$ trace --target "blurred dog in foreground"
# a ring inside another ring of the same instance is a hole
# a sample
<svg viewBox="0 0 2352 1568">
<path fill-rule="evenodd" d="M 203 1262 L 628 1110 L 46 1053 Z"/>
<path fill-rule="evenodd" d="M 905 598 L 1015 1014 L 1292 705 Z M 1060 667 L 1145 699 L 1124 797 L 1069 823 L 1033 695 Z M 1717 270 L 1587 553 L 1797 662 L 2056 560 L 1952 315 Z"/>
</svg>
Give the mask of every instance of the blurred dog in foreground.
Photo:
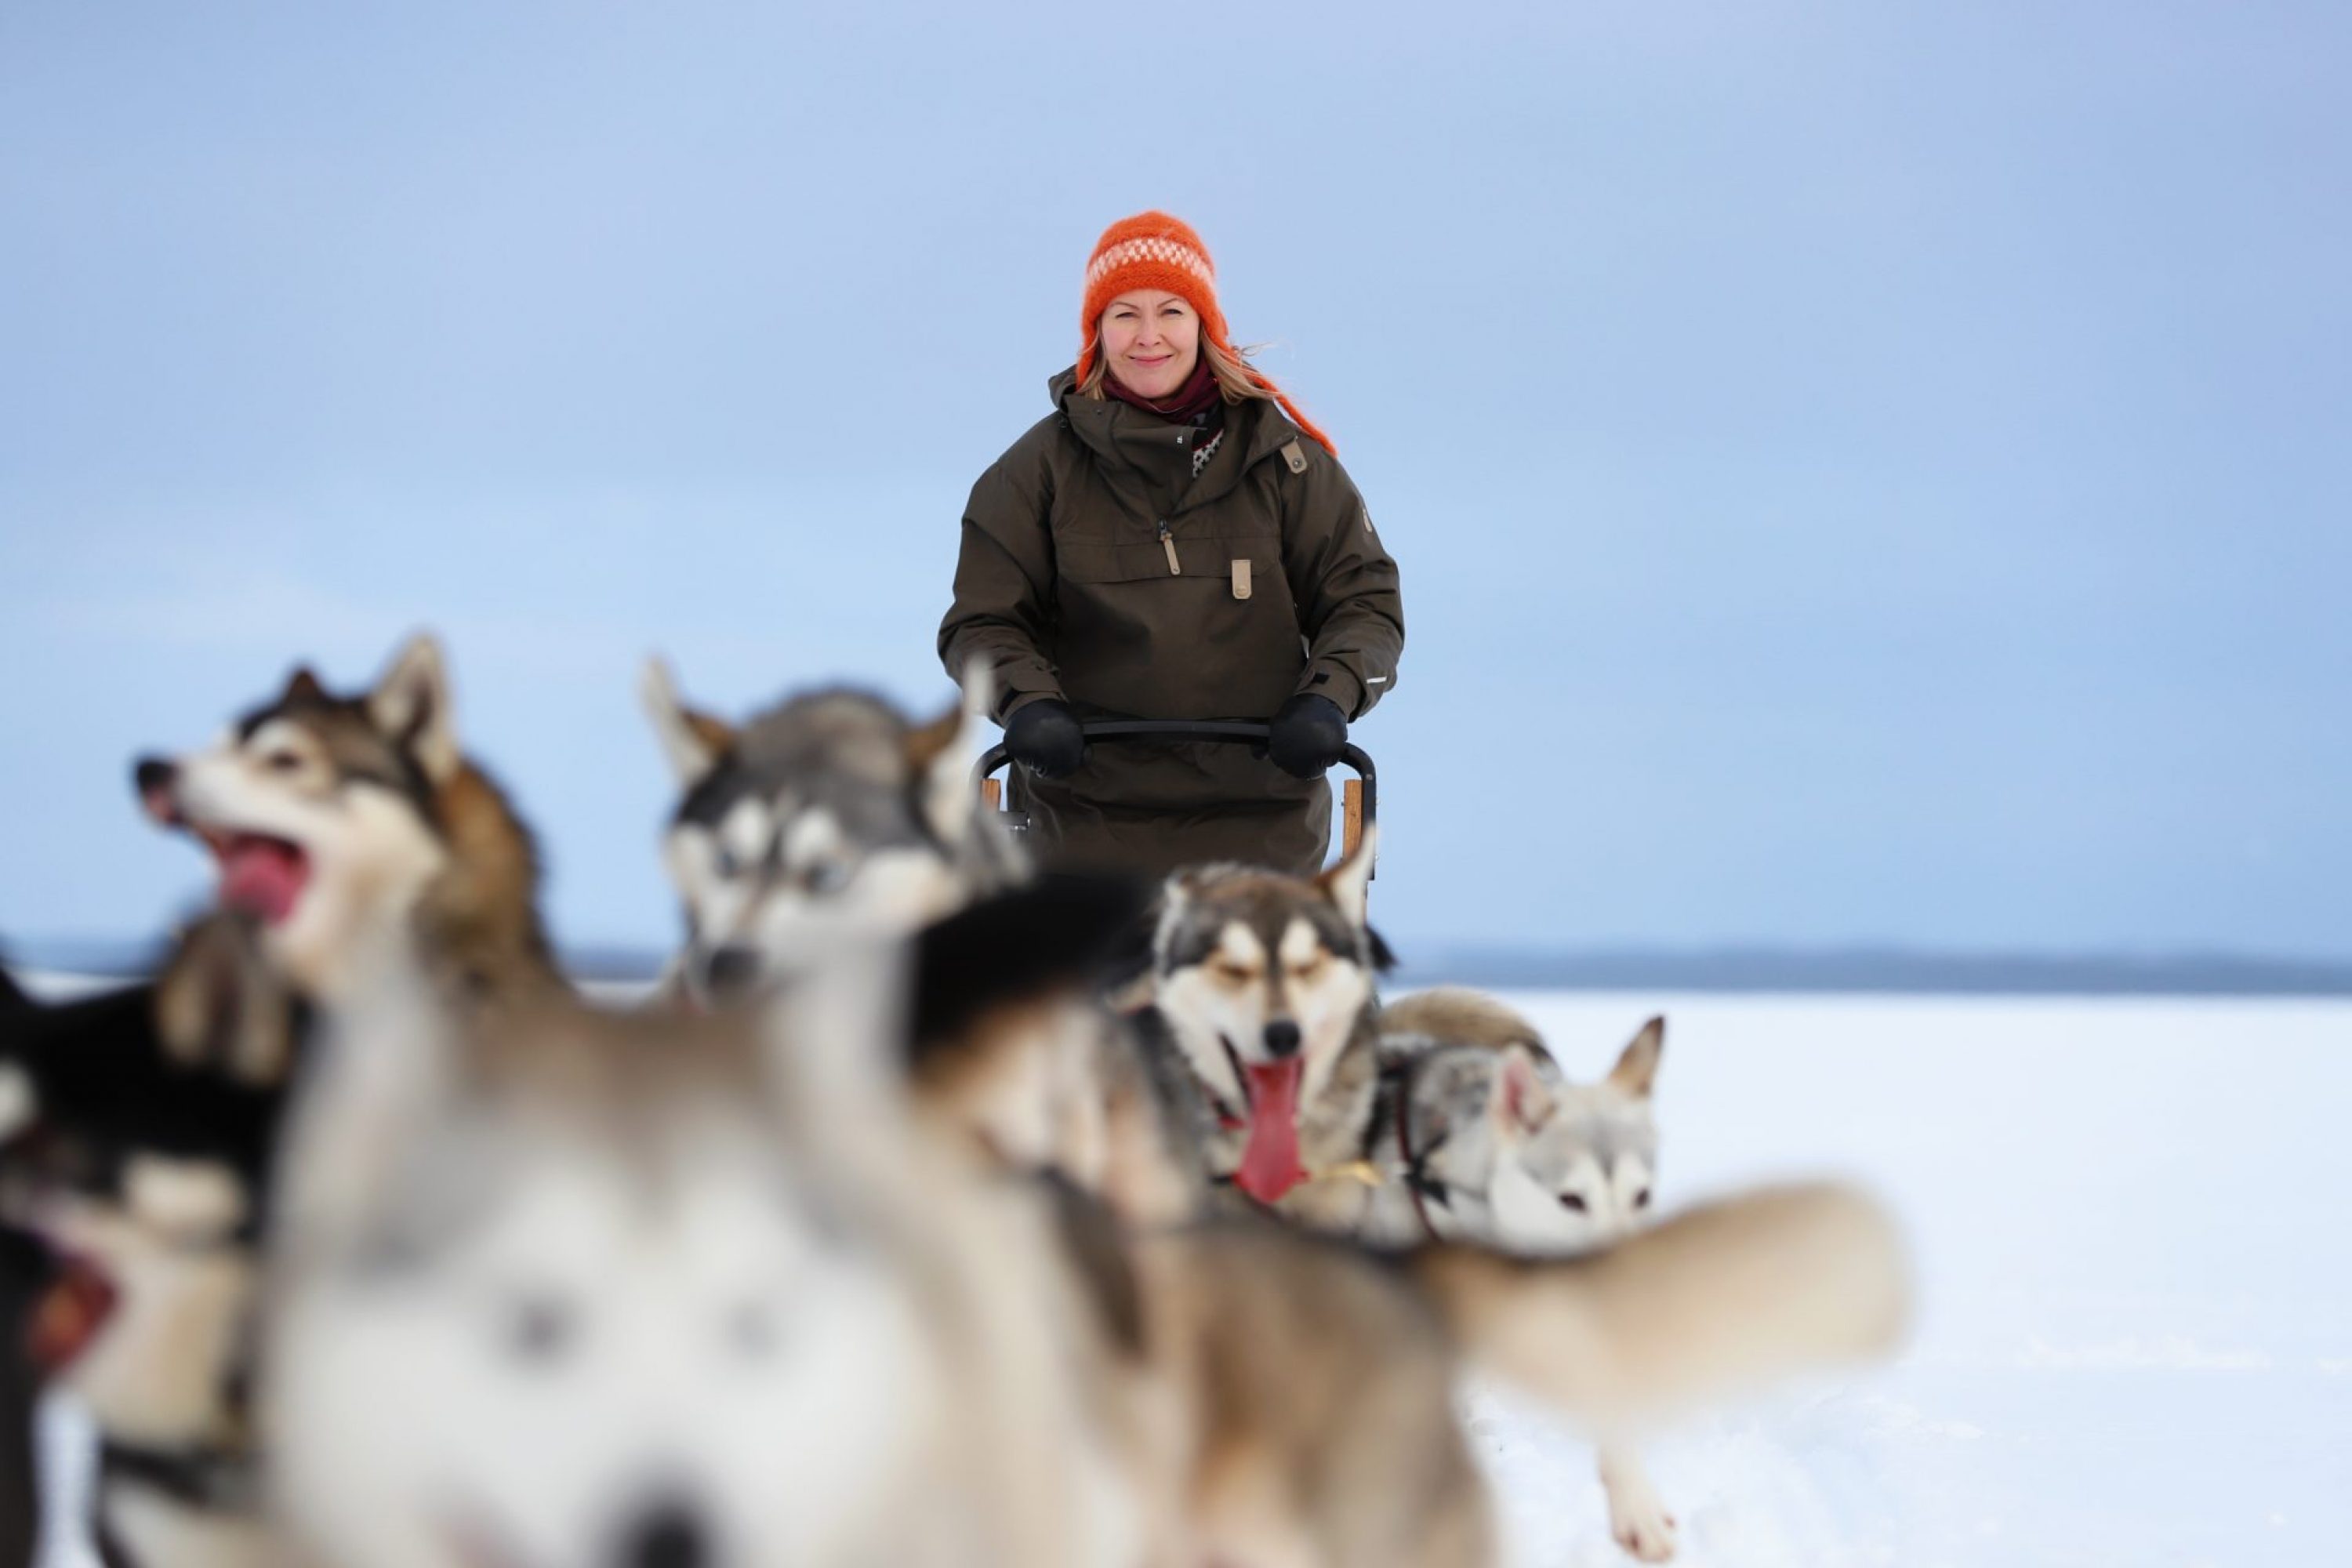
<svg viewBox="0 0 2352 1568">
<path fill-rule="evenodd" d="M 48 1006 L 21 997 L 0 1018 L 0 1072 L 15 1081 L 25 1121 L 0 1153 L 7 1214 L 37 1230 L 60 1260 L 32 1325 L 55 1383 L 88 1408 L 100 1438 L 89 1521 L 110 1563 L 160 1568 L 178 1563 L 261 1564 L 271 1539 L 262 1514 L 259 1458 L 246 1407 L 252 1309 L 277 1130 L 301 1023 L 298 1010 L 268 977 L 241 918 L 214 915 L 190 927 L 153 983 Z"/>
<path fill-rule="evenodd" d="M 1612 1432 L 1816 1364 L 1884 1352 L 1906 1314 L 1900 1248 L 1876 1208 L 1833 1186 L 1762 1193 L 1685 1215 L 1590 1258 L 1531 1261 L 1439 1243 L 1382 1256 L 1252 1216 L 1168 1227 L 1130 1227 L 1068 1182 L 1008 1171 L 916 1113 L 903 1067 L 913 1039 L 972 1062 L 1021 1047 L 1037 1000 L 1089 984 L 1085 952 L 1041 940 L 1025 975 L 926 956 L 911 982 L 872 943 L 837 948 L 757 1013 L 695 1018 L 599 1016 L 560 1005 L 486 1028 L 452 1018 L 415 984 L 355 1012 L 304 1102 L 287 1159 L 277 1301 L 265 1358 L 280 1495 L 299 1547 L 341 1563 L 721 1563 L 1457 1565 L 1492 1560 L 1487 1506 L 1451 1400 L 1457 1373 L 1475 1363 Z M 999 933 L 1041 915 L 1016 899 L 984 912 Z"/>
</svg>

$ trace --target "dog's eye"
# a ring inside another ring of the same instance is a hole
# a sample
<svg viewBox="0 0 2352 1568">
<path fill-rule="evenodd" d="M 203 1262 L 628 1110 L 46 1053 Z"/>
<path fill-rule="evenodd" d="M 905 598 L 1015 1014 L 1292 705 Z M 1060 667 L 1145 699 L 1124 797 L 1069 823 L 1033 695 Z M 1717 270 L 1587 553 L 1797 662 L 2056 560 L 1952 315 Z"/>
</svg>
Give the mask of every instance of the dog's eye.
<svg viewBox="0 0 2352 1568">
<path fill-rule="evenodd" d="M 850 869 L 845 862 L 835 859 L 818 862 L 809 867 L 804 873 L 805 885 L 811 892 L 822 895 L 830 894 L 840 891 L 850 881 Z"/>
<path fill-rule="evenodd" d="M 1247 984 L 1255 978 L 1255 972 L 1238 965 L 1220 963 L 1212 966 L 1212 973 L 1218 979 L 1228 984 Z"/>
<path fill-rule="evenodd" d="M 567 1304 L 547 1297 L 527 1299 L 514 1306 L 503 1331 L 504 1347 L 511 1358 L 525 1365 L 547 1365 L 559 1359 L 570 1350 L 578 1337 L 577 1316 Z"/>
<path fill-rule="evenodd" d="M 1581 1194 L 1573 1193 L 1559 1194 L 1559 1203 L 1570 1211 L 1581 1214 L 1589 1211 L 1588 1202 Z"/>
<path fill-rule="evenodd" d="M 1651 1188 L 1645 1187 L 1639 1190 L 1634 1196 L 1633 1205 L 1637 1209 L 1645 1208 L 1651 1205 L 1653 1195 Z"/>
<path fill-rule="evenodd" d="M 731 848 L 722 847 L 716 851 L 712 862 L 714 871 L 720 879 L 732 880 L 741 873 L 742 866 L 740 859 Z"/>
<path fill-rule="evenodd" d="M 299 771 L 304 766 L 304 758 L 293 750 L 278 749 L 268 752 L 263 759 L 263 765 L 271 772 L 280 773 L 289 773 Z"/>
</svg>

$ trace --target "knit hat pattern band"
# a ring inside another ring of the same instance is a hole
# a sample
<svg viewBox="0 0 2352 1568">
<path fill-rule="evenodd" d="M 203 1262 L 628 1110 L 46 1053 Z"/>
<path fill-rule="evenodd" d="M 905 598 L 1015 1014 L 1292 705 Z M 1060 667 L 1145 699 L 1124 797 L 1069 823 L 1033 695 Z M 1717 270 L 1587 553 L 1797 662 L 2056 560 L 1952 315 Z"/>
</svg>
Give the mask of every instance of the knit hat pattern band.
<svg viewBox="0 0 2352 1568">
<path fill-rule="evenodd" d="M 1307 419 L 1277 386 L 1244 361 L 1234 348 L 1215 291 L 1213 261 L 1198 234 L 1183 221 L 1161 211 L 1149 211 L 1114 223 L 1101 235 L 1087 266 L 1081 322 L 1081 350 L 1076 365 L 1078 383 L 1085 384 L 1100 354 L 1098 327 L 1103 312 L 1117 296 L 1138 289 L 1159 289 L 1184 299 L 1200 317 L 1202 332 L 1271 395 L 1296 426 L 1329 451 L 1337 452 L 1329 437 Z"/>
</svg>

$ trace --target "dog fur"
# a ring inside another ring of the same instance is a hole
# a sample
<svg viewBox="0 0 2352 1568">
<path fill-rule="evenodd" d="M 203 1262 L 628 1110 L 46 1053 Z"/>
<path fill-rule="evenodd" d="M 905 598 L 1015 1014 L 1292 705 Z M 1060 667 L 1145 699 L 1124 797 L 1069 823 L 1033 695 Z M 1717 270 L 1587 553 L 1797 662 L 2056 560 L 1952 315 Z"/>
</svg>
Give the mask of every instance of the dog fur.
<svg viewBox="0 0 2352 1568">
<path fill-rule="evenodd" d="M 904 936 L 980 897 L 1025 880 L 1029 868 L 1007 833 L 981 806 L 970 777 L 990 690 L 982 677 L 967 698 L 927 723 L 910 720 L 887 700 L 863 690 L 832 686 L 794 695 L 738 727 L 685 704 L 665 664 L 649 660 L 640 684 L 641 700 L 682 793 L 664 835 L 664 860 L 684 910 L 688 939 L 675 973 L 686 994 L 706 1005 L 790 971 L 801 945 L 845 927 Z"/>
<path fill-rule="evenodd" d="M 174 759 L 142 758 L 133 772 L 141 804 L 159 825 L 187 831 L 215 856 L 226 904 L 258 903 L 265 955 L 292 986 L 321 1005 L 337 1005 L 385 942 L 412 942 L 449 994 L 514 999 L 563 987 L 536 905 L 541 869 L 534 842 L 499 787 L 460 750 L 444 658 L 435 638 L 411 638 L 372 688 L 353 696 L 332 695 L 308 668 L 298 668 L 279 696 L 246 714 L 209 748 Z"/>
</svg>

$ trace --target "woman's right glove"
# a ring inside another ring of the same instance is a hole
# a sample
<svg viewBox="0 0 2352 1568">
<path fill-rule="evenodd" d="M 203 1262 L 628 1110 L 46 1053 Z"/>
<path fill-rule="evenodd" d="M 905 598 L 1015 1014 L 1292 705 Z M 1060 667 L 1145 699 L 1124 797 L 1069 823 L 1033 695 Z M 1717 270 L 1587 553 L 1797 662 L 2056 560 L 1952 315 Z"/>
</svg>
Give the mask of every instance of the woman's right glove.
<svg viewBox="0 0 2352 1568">
<path fill-rule="evenodd" d="M 1074 772 L 1085 762 L 1088 748 L 1076 716 L 1066 703 L 1052 699 L 1038 699 L 1015 710 L 1005 725 L 1005 744 L 1009 753 L 1040 777 L 1058 778 Z"/>
</svg>

